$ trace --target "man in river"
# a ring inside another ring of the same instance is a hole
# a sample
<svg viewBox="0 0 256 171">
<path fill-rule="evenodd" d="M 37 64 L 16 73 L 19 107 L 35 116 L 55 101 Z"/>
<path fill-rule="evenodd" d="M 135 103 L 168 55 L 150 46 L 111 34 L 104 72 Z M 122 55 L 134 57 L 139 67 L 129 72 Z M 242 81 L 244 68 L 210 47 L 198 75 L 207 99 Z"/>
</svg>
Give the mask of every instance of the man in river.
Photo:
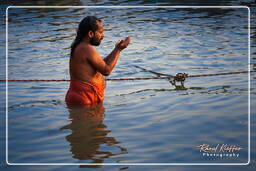
<svg viewBox="0 0 256 171">
<path fill-rule="evenodd" d="M 70 86 L 67 92 L 65 100 L 68 105 L 90 105 L 95 103 L 99 103 L 103 102 L 104 96 L 105 81 L 103 76 L 108 76 L 111 72 L 115 66 L 121 51 L 127 47 L 131 41 L 131 37 L 127 37 L 123 40 L 118 41 L 115 46 L 111 53 L 106 57 L 102 59 L 94 46 L 99 46 L 104 36 L 103 31 L 103 25 L 100 19 L 99 19 L 94 16 L 86 16 L 80 23 L 78 28 L 76 37 L 74 41 L 71 46 L 71 51 L 69 64 L 70 80 Z"/>
</svg>

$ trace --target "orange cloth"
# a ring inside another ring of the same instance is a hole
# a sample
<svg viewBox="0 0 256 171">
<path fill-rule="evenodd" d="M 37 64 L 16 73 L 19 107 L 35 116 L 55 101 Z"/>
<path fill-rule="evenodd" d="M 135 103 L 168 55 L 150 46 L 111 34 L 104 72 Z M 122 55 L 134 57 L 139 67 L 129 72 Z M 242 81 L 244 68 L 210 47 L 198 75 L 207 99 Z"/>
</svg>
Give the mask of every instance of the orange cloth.
<svg viewBox="0 0 256 171">
<path fill-rule="evenodd" d="M 102 85 L 94 85 L 86 82 L 82 82 L 77 80 L 71 79 L 70 84 L 69 90 L 68 90 L 66 95 L 65 100 L 68 105 L 89 105 L 95 103 L 99 103 L 103 102 L 104 98 L 104 86 Z"/>
</svg>

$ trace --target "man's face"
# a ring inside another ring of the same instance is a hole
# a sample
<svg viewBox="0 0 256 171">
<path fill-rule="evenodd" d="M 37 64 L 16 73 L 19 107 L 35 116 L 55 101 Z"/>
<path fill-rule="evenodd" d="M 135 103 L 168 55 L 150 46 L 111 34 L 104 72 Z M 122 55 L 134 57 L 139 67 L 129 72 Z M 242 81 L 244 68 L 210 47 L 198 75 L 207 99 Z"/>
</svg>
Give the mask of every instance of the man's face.
<svg viewBox="0 0 256 171">
<path fill-rule="evenodd" d="M 97 21 L 98 29 L 98 30 L 94 32 L 94 36 L 90 39 L 90 44 L 94 46 L 99 46 L 101 42 L 101 41 L 104 37 L 103 30 L 104 30 L 103 28 L 103 24 L 101 22 Z"/>
</svg>

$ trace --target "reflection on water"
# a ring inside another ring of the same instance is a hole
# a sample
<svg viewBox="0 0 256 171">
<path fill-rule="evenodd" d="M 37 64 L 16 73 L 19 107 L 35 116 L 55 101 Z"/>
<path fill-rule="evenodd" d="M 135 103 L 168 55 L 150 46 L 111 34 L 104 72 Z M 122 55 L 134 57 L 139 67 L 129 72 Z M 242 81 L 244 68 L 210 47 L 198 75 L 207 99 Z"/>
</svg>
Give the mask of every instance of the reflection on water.
<svg viewBox="0 0 256 171">
<path fill-rule="evenodd" d="M 105 109 L 103 104 L 98 104 L 88 107 L 69 107 L 68 110 L 70 114 L 69 116 L 71 123 L 61 128 L 61 130 L 67 129 L 71 130 L 71 134 L 67 135 L 66 139 L 70 144 L 71 149 L 69 150 L 73 153 L 73 158 L 80 160 L 88 160 L 92 163 L 103 163 L 105 159 L 123 154 L 128 153 L 126 149 L 118 145 L 119 143 L 115 138 L 107 135 L 112 131 L 107 129 L 107 126 L 103 123 L 104 119 L 104 115 Z M 111 152 L 111 148 L 101 148 L 102 146 L 119 148 L 119 152 Z M 88 167 L 98 167 L 97 165 Z"/>
</svg>

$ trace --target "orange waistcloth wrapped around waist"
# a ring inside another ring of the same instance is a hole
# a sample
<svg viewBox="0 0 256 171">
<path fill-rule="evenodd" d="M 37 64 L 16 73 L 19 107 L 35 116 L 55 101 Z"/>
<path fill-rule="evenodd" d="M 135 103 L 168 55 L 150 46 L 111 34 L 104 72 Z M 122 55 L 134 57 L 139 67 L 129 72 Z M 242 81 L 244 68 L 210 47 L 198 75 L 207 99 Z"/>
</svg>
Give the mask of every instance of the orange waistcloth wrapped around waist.
<svg viewBox="0 0 256 171">
<path fill-rule="evenodd" d="M 65 98 L 66 103 L 69 105 L 86 105 L 90 104 L 103 102 L 104 98 L 104 86 L 102 85 L 97 85 L 72 79 L 70 81 L 70 86 Z"/>
</svg>

